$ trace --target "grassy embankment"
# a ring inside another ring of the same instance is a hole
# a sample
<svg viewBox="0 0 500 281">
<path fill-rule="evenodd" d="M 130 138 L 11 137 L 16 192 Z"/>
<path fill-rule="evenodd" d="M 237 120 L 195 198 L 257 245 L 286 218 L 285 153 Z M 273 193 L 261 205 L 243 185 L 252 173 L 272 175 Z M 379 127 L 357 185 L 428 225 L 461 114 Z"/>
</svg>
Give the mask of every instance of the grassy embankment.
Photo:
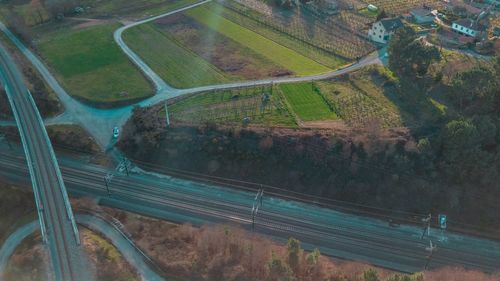
<svg viewBox="0 0 500 281">
<path fill-rule="evenodd" d="M 16 227 L 20 226 L 35 219 L 36 220 L 35 205 L 33 193 L 26 189 L 15 187 L 9 184 L 0 183 L 0 213 L 2 214 L 0 217 L 0 243 L 6 239 L 11 232 L 15 231 Z"/>
<path fill-rule="evenodd" d="M 92 267 L 89 270 L 95 269 L 95 280 L 134 281 L 140 280 L 135 271 L 127 262 L 119 251 L 108 241 L 99 235 L 85 228 L 81 227 L 79 231 L 81 236 L 86 255 Z M 18 246 L 7 264 L 6 269 L 2 276 L 4 281 L 25 281 L 34 280 L 43 281 L 47 280 L 47 254 L 44 249 L 39 232 L 38 231 L 29 236 Z"/>
<path fill-rule="evenodd" d="M 63 109 L 56 95 L 43 79 L 41 75 L 12 42 L 7 37 L 5 34 L 0 32 L 0 42 L 12 57 L 19 69 L 23 74 L 24 80 L 32 95 L 42 117 L 49 117 L 54 116 L 62 112 Z M 13 119 L 13 117 L 7 97 L 5 93 L 5 89 L 0 89 L 0 119 Z"/>
<path fill-rule="evenodd" d="M 152 88 L 146 79 L 121 51 L 112 38 L 113 31 L 118 28 L 119 24 L 105 24 L 86 28 L 81 30 L 65 29 L 51 33 L 39 41 L 37 48 L 42 56 L 54 71 L 58 79 L 71 95 L 84 101 L 99 105 L 110 106 L 132 102 L 152 95 Z"/>
</svg>

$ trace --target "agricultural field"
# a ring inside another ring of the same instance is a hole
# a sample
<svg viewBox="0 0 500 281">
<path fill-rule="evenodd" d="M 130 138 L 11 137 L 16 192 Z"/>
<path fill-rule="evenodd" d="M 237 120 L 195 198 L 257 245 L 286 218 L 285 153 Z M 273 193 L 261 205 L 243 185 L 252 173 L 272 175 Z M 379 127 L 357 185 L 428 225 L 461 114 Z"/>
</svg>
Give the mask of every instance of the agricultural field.
<svg viewBox="0 0 500 281">
<path fill-rule="evenodd" d="M 279 87 L 291 108 L 297 115 L 300 120 L 305 121 L 332 120 L 338 119 L 338 117 L 330 103 L 325 99 L 320 91 L 315 87 L 314 83 L 308 82 L 302 82 L 304 83 L 286 84 L 282 85 Z"/>
<path fill-rule="evenodd" d="M 302 127 L 315 126 L 320 123 L 325 126 L 341 122 L 349 127 L 360 128 L 371 126 L 376 123 L 385 128 L 391 128 L 415 125 L 415 121 L 409 117 L 407 112 L 403 110 L 405 103 L 399 96 L 393 86 L 388 86 L 393 79 L 390 72 L 381 67 L 367 67 L 344 77 L 314 82 L 303 82 L 260 87 L 208 92 L 181 99 L 169 106 L 169 113 L 172 120 L 196 124 L 202 124 L 208 121 L 222 124 L 241 125 L 244 118 L 249 117 L 250 124 L 261 126 Z M 444 114 L 447 109 L 445 104 L 441 103 L 439 97 L 425 97 L 418 105 L 422 112 L 440 112 Z M 263 95 L 269 95 L 269 99 L 263 107 Z M 165 114 L 164 109 L 160 114 Z"/>
<path fill-rule="evenodd" d="M 203 85 L 226 82 L 230 80 L 224 73 L 198 55 L 181 45 L 170 36 L 160 31 L 152 24 L 145 24 L 130 29 L 125 32 L 123 38 L 132 49 L 139 54 L 144 61 L 162 78 L 173 87 L 184 88 Z M 155 42 L 153 45 L 145 42 Z"/>
<path fill-rule="evenodd" d="M 264 126 L 278 126 L 295 127 L 296 123 L 292 115 L 289 111 L 282 97 L 277 91 L 276 87 L 266 86 L 261 87 L 236 89 L 209 92 L 182 99 L 169 106 L 169 113 L 171 120 L 187 123 L 192 123 L 199 124 L 207 122 L 214 122 L 222 124 L 242 124 L 246 122 Z M 160 114 L 166 114 L 163 109 Z"/>
<path fill-rule="evenodd" d="M 344 64 L 345 62 L 323 52 L 295 44 L 293 48 L 283 43 L 294 42 L 293 38 L 280 37 L 286 39 L 276 40 L 276 34 L 271 31 L 263 35 L 252 28 L 241 25 L 237 19 L 225 17 L 227 10 L 219 4 L 211 3 L 187 11 L 183 13 L 160 19 L 152 23 L 131 28 L 124 33 L 124 38 L 127 43 L 135 51 L 164 79 L 175 87 L 184 88 L 231 81 L 249 80 L 292 75 L 307 75 L 327 72 Z M 306 57 L 309 50 L 311 55 Z M 269 34 L 275 35 L 268 38 Z M 297 47 L 301 50 L 296 51 Z"/>
<path fill-rule="evenodd" d="M 333 52 L 322 49 L 312 44 L 305 42 L 279 30 L 277 30 L 253 18 L 231 9 L 224 9 L 218 8 L 218 5 L 213 4 L 206 7 L 217 11 L 222 16 L 227 19 L 237 23 L 279 44 L 287 47 L 302 55 L 330 68 L 335 69 L 348 63 L 350 61 L 339 57 Z"/>
<path fill-rule="evenodd" d="M 244 46 L 245 46 L 260 54 L 279 65 L 298 75 L 308 75 L 318 73 L 326 72 L 330 69 L 311 60 L 284 46 L 277 44 L 271 40 L 262 36 L 255 32 L 245 28 L 236 23 L 226 19 L 210 9 L 203 6 L 187 11 L 187 15 L 191 16 L 198 21 L 228 37 Z"/>
<path fill-rule="evenodd" d="M 363 0 L 366 5 L 371 4 L 377 6 L 380 10 L 384 10 L 387 13 L 391 15 L 400 15 L 408 12 L 412 9 L 416 8 L 420 8 L 424 5 L 435 8 L 439 8 L 443 6 L 444 1 L 440 0 L 400 0 L 396 1 L 392 0 Z"/>
<path fill-rule="evenodd" d="M 93 104 L 106 106 L 123 104 L 142 99 L 152 95 L 152 89 L 150 84 L 121 51 L 112 38 L 113 31 L 118 28 L 119 24 L 104 24 L 78 30 L 64 29 L 50 33 L 43 37 L 37 42 L 36 49 L 56 74 L 57 78 L 72 96 Z"/>
<path fill-rule="evenodd" d="M 362 69 L 345 78 L 317 82 L 317 86 L 320 90 L 326 100 L 333 105 L 336 113 L 345 123 L 351 127 L 365 127 L 377 121 L 383 127 L 399 127 L 403 126 L 403 122 L 399 107 L 395 100 L 390 97 L 391 93 L 391 89 L 385 89 L 378 80 L 374 78 L 372 69 Z"/>
<path fill-rule="evenodd" d="M 228 9 L 245 17 L 252 19 L 269 28 L 287 35 L 297 40 L 320 49 L 346 61 L 351 61 L 363 56 L 375 50 L 374 46 L 365 38 L 366 31 L 369 23 L 373 22 L 374 18 L 366 17 L 365 15 L 354 10 L 342 10 L 339 14 L 331 16 L 320 16 L 315 14 L 304 7 L 300 7 L 293 9 L 278 8 L 251 0 L 244 0 L 240 2 L 231 1 L 219 2 Z"/>
</svg>

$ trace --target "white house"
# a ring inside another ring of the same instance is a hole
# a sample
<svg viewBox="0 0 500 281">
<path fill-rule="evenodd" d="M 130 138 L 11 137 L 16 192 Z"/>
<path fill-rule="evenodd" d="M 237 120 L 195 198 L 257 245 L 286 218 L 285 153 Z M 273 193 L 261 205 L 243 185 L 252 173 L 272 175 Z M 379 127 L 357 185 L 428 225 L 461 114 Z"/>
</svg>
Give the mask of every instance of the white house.
<svg viewBox="0 0 500 281">
<path fill-rule="evenodd" d="M 370 40 L 380 43 L 385 44 L 390 40 L 390 38 L 394 33 L 397 28 L 403 27 L 403 23 L 401 22 L 400 18 L 392 18 L 388 19 L 383 19 L 374 23 L 368 32 L 368 36 Z"/>
<path fill-rule="evenodd" d="M 452 23 L 452 29 L 457 32 L 467 36 L 474 37 L 479 37 L 484 34 L 486 27 L 474 20 L 468 19 L 469 18 L 465 19 L 461 19 L 456 21 Z"/>
</svg>

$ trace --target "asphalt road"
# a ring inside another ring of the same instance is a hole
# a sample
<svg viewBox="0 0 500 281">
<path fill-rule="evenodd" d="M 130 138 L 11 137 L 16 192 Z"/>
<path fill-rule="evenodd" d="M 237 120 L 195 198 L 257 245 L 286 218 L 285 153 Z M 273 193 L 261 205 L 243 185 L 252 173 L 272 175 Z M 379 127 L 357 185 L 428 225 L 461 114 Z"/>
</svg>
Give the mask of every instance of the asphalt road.
<svg viewBox="0 0 500 281">
<path fill-rule="evenodd" d="M 28 90 L 25 86 L 21 74 L 5 49 L 0 44 L 0 70 L 2 83 L 6 90 L 21 137 L 26 157 L 24 165 L 28 164 L 31 181 L 35 196 L 42 235 L 47 246 L 51 260 L 55 280 L 85 280 L 85 272 L 81 273 L 85 262 L 79 252 L 79 238 L 66 191 L 52 147 L 40 115 Z"/>
<path fill-rule="evenodd" d="M 1 246 L 0 251 L 0 280 L 3 280 L 3 275 L 7 266 L 9 260 L 11 256 L 24 239 L 34 232 L 40 227 L 38 221 L 34 221 L 19 228 L 7 238 Z"/>
<path fill-rule="evenodd" d="M 442 233 L 436 229 L 432 229 L 430 237 L 421 240 L 422 227 L 407 225 L 392 228 L 386 221 L 358 216 L 316 206 L 265 195 L 262 206 L 256 216 L 255 231 L 283 241 L 292 236 L 301 240 L 306 249 L 319 248 L 323 254 L 334 257 L 371 263 L 375 265 L 406 272 L 422 271 L 428 261 L 430 269 L 446 266 L 460 266 L 492 273 L 500 268 L 500 243 L 455 233 Z M 216 223 L 236 224 L 250 230 L 252 225 L 251 212 L 255 194 L 251 192 L 246 192 L 162 176 L 140 174 L 122 175 L 117 173 L 110 184 L 111 196 L 108 196 L 104 184 L 103 177 L 109 171 L 105 168 L 65 158 L 60 158 L 62 172 L 69 191 L 73 195 L 95 197 L 103 204 L 175 222 L 190 222 L 196 225 Z M 0 176 L 7 180 L 19 183 L 25 181 L 27 171 L 24 165 L 22 157 L 2 153 L 0 159 Z M 429 261 L 427 248 L 430 240 L 438 247 Z"/>
<path fill-rule="evenodd" d="M 132 265 L 142 278 L 142 280 L 151 281 L 159 281 L 164 280 L 151 266 L 147 258 L 141 250 L 137 248 L 135 244 L 117 227 L 113 224 L 109 222 L 104 218 L 93 214 L 80 213 L 75 215 L 78 224 L 82 225 L 100 234 L 108 239 L 118 250 L 124 257 L 128 263 Z M 19 228 L 8 236 L 4 244 L 0 248 L 0 280 L 2 280 L 2 274 L 5 270 L 8 262 L 11 256 L 24 239 L 36 231 L 39 227 L 38 221 L 34 221 Z"/>
</svg>

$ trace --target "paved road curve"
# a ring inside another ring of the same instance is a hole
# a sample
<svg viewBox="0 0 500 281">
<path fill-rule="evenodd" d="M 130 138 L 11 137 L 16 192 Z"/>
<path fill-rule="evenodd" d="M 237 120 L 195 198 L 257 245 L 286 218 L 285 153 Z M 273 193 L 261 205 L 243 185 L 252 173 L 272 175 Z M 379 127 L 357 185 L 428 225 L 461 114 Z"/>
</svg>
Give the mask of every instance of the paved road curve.
<svg viewBox="0 0 500 281">
<path fill-rule="evenodd" d="M 397 227 L 390 227 L 386 221 L 358 216 L 316 206 L 283 199 L 267 195 L 264 199 L 256 220 L 255 230 L 260 233 L 269 235 L 279 240 L 284 240 L 291 236 L 300 239 L 308 250 L 317 247 L 326 255 L 371 263 L 380 266 L 407 272 L 422 271 L 427 262 L 429 239 L 420 240 L 422 229 L 414 226 L 404 225 Z M 158 177 L 144 174 L 116 175 L 110 185 L 111 196 L 109 198 L 103 183 L 103 176 L 108 172 L 105 168 L 73 160 L 62 158 L 62 173 L 71 194 L 99 198 L 101 203 L 131 211 L 176 222 L 190 222 L 196 225 L 215 223 L 235 223 L 251 230 L 251 210 L 255 194 L 241 191 L 172 178 L 167 176 Z M 429 264 L 429 268 L 436 268 L 444 266 L 458 266 L 490 272 L 500 269 L 500 243 L 455 233 L 447 233 L 442 237 L 438 230 L 432 230 L 430 238 L 438 248 Z M 0 159 L 0 176 L 18 183 L 22 183 L 27 171 L 22 169 L 22 158 L 2 153 Z"/>
<path fill-rule="evenodd" d="M 42 235 L 49 251 L 55 280 L 69 281 L 74 280 L 88 280 L 82 272 L 84 261 L 79 252 L 79 234 L 74 220 L 65 186 L 51 144 L 39 113 L 29 92 L 25 86 L 21 74 L 3 46 L 0 45 L 0 71 L 2 84 L 5 88 L 20 134 L 25 153 L 35 197 Z"/>
<path fill-rule="evenodd" d="M 112 242 L 112 243 L 131 265 L 136 269 L 144 281 L 160 281 L 164 279 L 155 272 L 145 260 L 148 259 L 144 255 L 123 232 L 103 219 L 94 215 L 84 214 L 76 214 L 76 219 L 78 223 L 94 231 L 98 232 Z M 2 280 L 2 274 L 5 270 L 9 259 L 16 249 L 24 239 L 37 230 L 38 226 L 38 222 L 34 221 L 17 229 L 15 232 L 11 233 L 0 249 L 0 280 Z"/>
<path fill-rule="evenodd" d="M 3 275 L 7 266 L 7 264 L 11 256 L 24 239 L 34 232 L 39 228 L 39 224 L 36 220 L 32 222 L 27 224 L 19 228 L 7 238 L 1 246 L 0 251 L 0 280 L 3 280 Z"/>
</svg>

